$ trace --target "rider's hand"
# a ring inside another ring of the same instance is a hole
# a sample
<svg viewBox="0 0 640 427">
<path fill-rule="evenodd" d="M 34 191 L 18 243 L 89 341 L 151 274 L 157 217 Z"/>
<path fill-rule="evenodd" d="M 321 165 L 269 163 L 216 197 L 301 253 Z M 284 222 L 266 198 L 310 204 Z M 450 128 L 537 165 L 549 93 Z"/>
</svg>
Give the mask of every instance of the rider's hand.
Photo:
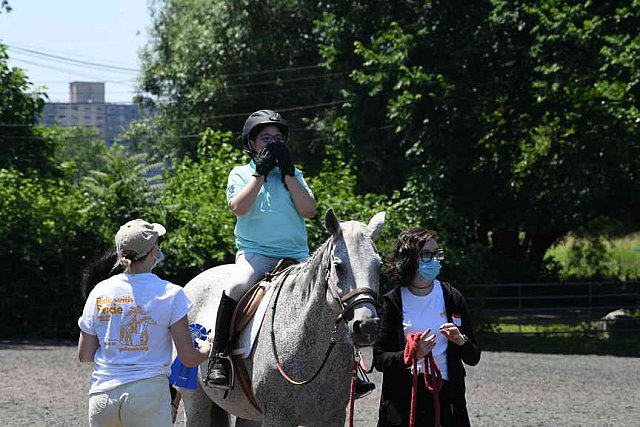
<svg viewBox="0 0 640 427">
<path fill-rule="evenodd" d="M 269 172 L 275 167 L 276 161 L 275 151 L 276 153 L 275 144 L 269 144 L 258 152 L 255 157 L 256 170 L 256 174 L 264 176 L 266 182 Z"/>
<path fill-rule="evenodd" d="M 423 359 L 428 353 L 432 351 L 436 344 L 436 338 L 435 334 L 430 334 L 432 330 L 427 329 L 420 337 L 417 342 L 419 347 L 416 356 L 418 360 Z"/>
<path fill-rule="evenodd" d="M 283 143 L 277 143 L 276 155 L 279 167 L 283 180 L 286 175 L 295 176 L 295 169 L 292 158 L 291 154 L 287 146 Z"/>
</svg>

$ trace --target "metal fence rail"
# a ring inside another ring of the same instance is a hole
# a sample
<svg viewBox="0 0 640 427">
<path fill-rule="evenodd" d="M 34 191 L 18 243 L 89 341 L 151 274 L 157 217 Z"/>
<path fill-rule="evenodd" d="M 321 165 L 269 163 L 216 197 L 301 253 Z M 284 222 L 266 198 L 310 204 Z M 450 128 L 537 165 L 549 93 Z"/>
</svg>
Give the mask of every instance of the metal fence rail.
<svg viewBox="0 0 640 427">
<path fill-rule="evenodd" d="M 611 281 L 591 282 L 512 283 L 500 284 L 473 284 L 464 286 L 463 291 L 470 310 L 474 315 L 493 323 L 517 325 L 519 330 L 499 332 L 506 334 L 565 334 L 569 333 L 594 334 L 606 332 L 608 323 L 615 322 L 601 319 L 608 313 L 618 309 L 625 309 L 633 313 L 640 311 L 640 281 L 615 282 Z M 640 333 L 640 321 L 630 321 L 628 328 L 618 326 L 617 332 L 627 331 Z M 528 330 L 523 329 L 522 325 L 529 325 Z"/>
</svg>

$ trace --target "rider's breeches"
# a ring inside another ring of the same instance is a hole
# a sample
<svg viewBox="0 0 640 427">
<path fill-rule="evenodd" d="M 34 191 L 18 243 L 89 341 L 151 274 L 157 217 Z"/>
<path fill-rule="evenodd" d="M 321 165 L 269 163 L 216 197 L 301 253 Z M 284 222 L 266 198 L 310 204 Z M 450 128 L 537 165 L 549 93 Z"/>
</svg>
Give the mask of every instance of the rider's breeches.
<svg viewBox="0 0 640 427">
<path fill-rule="evenodd" d="M 239 301 L 247 290 L 259 280 L 263 278 L 265 273 L 272 269 L 278 263 L 279 259 L 265 256 L 260 254 L 250 253 L 245 254 L 236 254 L 235 266 L 232 278 L 228 283 L 225 289 L 227 295 L 236 301 Z"/>
<path fill-rule="evenodd" d="M 274 268 L 280 259 L 254 253 L 236 254 L 235 266 L 232 278 L 228 283 L 225 289 L 227 295 L 236 301 L 239 301 L 252 285 L 264 277 L 265 273 Z M 305 262 L 308 258 L 297 260 L 300 262 Z"/>
</svg>

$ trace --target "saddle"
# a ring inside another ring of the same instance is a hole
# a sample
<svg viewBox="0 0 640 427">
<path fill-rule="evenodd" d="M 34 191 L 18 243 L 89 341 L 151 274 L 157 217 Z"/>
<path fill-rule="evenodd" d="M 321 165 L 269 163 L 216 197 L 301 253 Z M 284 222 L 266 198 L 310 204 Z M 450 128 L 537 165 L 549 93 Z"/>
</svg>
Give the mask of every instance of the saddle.
<svg viewBox="0 0 640 427">
<path fill-rule="evenodd" d="M 284 258 L 279 261 L 274 268 L 265 274 L 265 277 L 253 285 L 244 295 L 239 301 L 232 317 L 230 335 L 230 348 L 236 347 L 238 343 L 238 338 L 244 329 L 251 320 L 256 312 L 266 292 L 267 284 L 271 282 L 289 267 L 299 263 L 296 259 Z M 230 384 L 233 386 L 236 375 L 244 393 L 251 404 L 261 413 L 262 413 L 256 401 L 252 391 L 251 381 L 243 359 L 241 354 L 231 354 L 231 379 Z"/>
</svg>

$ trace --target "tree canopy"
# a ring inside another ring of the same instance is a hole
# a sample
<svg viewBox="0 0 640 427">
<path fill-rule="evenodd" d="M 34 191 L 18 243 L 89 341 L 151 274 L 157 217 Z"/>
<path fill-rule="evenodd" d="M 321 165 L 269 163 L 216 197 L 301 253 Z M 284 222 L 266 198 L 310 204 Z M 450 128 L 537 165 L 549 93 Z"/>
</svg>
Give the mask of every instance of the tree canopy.
<svg viewBox="0 0 640 427">
<path fill-rule="evenodd" d="M 37 120 L 44 105 L 44 94 L 34 89 L 23 70 L 15 67 L 9 67 L 6 47 L 0 43 L 0 168 L 14 168 L 21 171 L 36 170 L 40 173 L 54 173 L 52 158 L 55 148 L 52 141 L 42 134 L 41 130 L 36 128 Z"/>
<path fill-rule="evenodd" d="M 319 27 L 333 31 L 325 40 L 324 57 L 331 70 L 350 67 L 352 108 L 347 118 L 362 167 L 373 173 L 365 176 L 364 188 L 370 191 L 380 184 L 373 177 L 385 176 L 390 161 L 397 163 L 405 193 L 424 216 L 454 235 L 459 243 L 478 243 L 488 249 L 488 266 L 500 270 L 499 280 L 522 279 L 540 274 L 545 251 L 558 239 L 571 230 L 622 217 L 638 205 L 640 146 L 638 131 L 638 62 L 640 11 L 637 2 L 607 3 L 541 1 L 527 4 L 496 0 L 489 2 L 430 2 L 418 5 L 408 1 L 388 14 L 375 14 L 381 21 L 365 35 L 358 17 L 383 7 L 375 2 L 363 4 L 346 2 L 325 16 Z M 383 156 L 366 155 L 357 141 L 370 138 L 357 130 L 383 122 L 393 129 L 369 148 Z"/>
<path fill-rule="evenodd" d="M 479 273 L 479 280 L 509 280 L 537 277 L 544 272 L 543 259 L 548 247 L 570 231 L 618 220 L 638 208 L 638 34 L 640 8 L 635 0 L 613 3 L 540 1 L 523 3 L 496 0 L 475 2 L 451 1 L 416 2 L 340 1 L 327 3 L 169 0 L 156 4 L 152 41 L 145 54 L 144 89 L 151 91 L 162 105 L 164 125 L 179 138 L 169 141 L 177 152 L 194 154 L 188 136 L 207 126 L 237 132 L 248 112 L 268 106 L 286 113 L 291 106 L 323 105 L 322 109 L 293 110 L 291 144 L 308 171 L 315 175 L 322 169 L 321 158 L 336 162 L 335 146 L 354 171 L 355 192 L 390 196 L 396 192 L 411 205 L 423 222 L 441 230 L 460 251 L 470 247 L 484 259 L 485 273 Z"/>
<path fill-rule="evenodd" d="M 281 112 L 290 124 L 290 144 L 298 168 L 302 169 L 318 201 L 318 216 L 307 221 L 311 250 L 327 238 L 321 216 L 331 206 L 341 219 L 368 221 L 375 212 L 386 210 L 387 218 L 379 249 L 386 256 L 397 232 L 415 225 L 437 230 L 439 243 L 448 249 L 443 278 L 463 284 L 558 278 L 548 248 L 566 235 L 587 239 L 565 258 L 586 276 L 606 277 L 607 272 L 592 261 L 602 253 L 599 234 L 637 230 L 640 222 L 640 102 L 640 3 L 636 0 L 613 2 L 539 0 L 531 2 L 442 0 L 425 2 L 266 0 L 160 0 L 153 2 L 151 38 L 142 55 L 139 102 L 153 104 L 158 114 L 134 124 L 116 145 L 108 146 L 90 129 L 41 128 L 36 124 L 47 96 L 30 83 L 22 69 L 8 67 L 6 50 L 0 45 L 0 261 L 10 285 L 3 290 L 0 335 L 9 336 L 27 328 L 44 336 L 53 328 L 60 337 L 73 330 L 82 303 L 78 282 L 85 261 L 111 246 L 116 229 L 137 216 L 164 223 L 169 231 L 162 245 L 167 257 L 157 272 L 181 285 L 204 269 L 234 259 L 234 218 L 227 207 L 224 189 L 231 166 L 247 162 L 237 139 L 248 113 L 267 107 Z M 52 298 L 69 303 L 65 313 L 47 303 Z M 7 2 L 0 2 L 0 12 L 8 10 Z"/>
</svg>

